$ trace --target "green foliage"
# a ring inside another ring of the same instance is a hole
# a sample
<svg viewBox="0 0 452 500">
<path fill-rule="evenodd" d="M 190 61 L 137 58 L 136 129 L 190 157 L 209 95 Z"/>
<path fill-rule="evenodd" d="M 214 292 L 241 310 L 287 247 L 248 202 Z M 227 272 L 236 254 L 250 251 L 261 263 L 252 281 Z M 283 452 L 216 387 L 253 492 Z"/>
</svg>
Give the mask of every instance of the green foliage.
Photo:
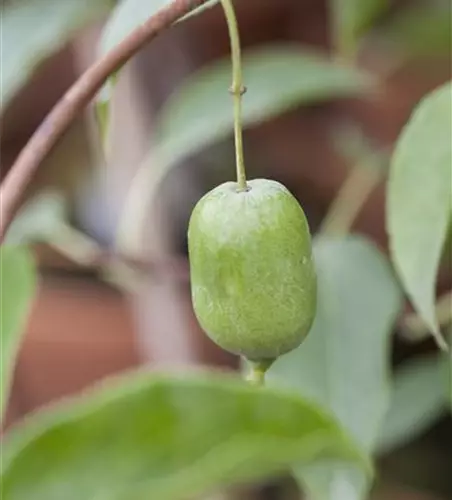
<svg viewBox="0 0 452 500">
<path fill-rule="evenodd" d="M 441 257 L 451 221 L 452 157 L 452 122 L 450 113 L 452 108 L 452 86 L 448 82 L 422 100 L 400 136 L 391 165 L 388 192 L 387 222 L 393 259 L 403 284 L 417 311 L 433 333 L 439 345 L 444 346 L 445 342 L 441 335 L 435 314 L 435 284 Z"/>
<path fill-rule="evenodd" d="M 312 330 L 302 345 L 296 350 L 280 358 L 270 369 L 268 378 L 271 385 L 292 387 L 302 395 L 316 402 L 333 413 L 361 446 L 363 451 L 369 454 L 373 452 L 389 399 L 388 372 L 389 337 L 401 305 L 400 292 L 385 259 L 375 247 L 362 238 L 349 237 L 342 240 L 319 239 L 315 243 L 314 248 L 319 290 L 317 315 Z M 366 479 L 362 472 L 353 468 L 334 464 L 324 464 L 311 467 L 295 467 L 296 477 L 307 487 L 313 499 L 332 500 L 343 498 L 350 500 L 363 498 L 366 490 Z"/>
<path fill-rule="evenodd" d="M 249 91 L 243 98 L 242 122 L 244 127 L 264 121 L 302 105 L 310 105 L 341 98 L 363 95 L 371 89 L 372 82 L 369 76 L 358 71 L 335 64 L 324 56 L 311 50 L 304 50 L 292 44 L 281 44 L 264 46 L 249 50 L 244 54 L 242 63 L 244 82 Z M 159 160 L 166 164 L 175 162 L 227 136 L 233 127 L 232 99 L 228 91 L 231 81 L 231 64 L 229 58 L 224 58 L 206 66 L 189 77 L 169 99 L 163 109 L 158 123 L 157 134 Z"/>
<path fill-rule="evenodd" d="M 155 0 L 144 2 L 141 0 L 121 0 L 117 5 L 110 16 L 103 31 L 99 49 L 101 55 L 105 54 L 121 42 L 136 28 L 146 21 L 160 10 L 172 2 L 169 0 Z M 208 2 L 194 10 L 180 20 L 179 22 L 184 20 L 203 11 L 208 8 L 212 7 L 220 1 L 218 0 L 209 0 Z"/>
<path fill-rule="evenodd" d="M 19 247 L 0 246 L 0 324 L 1 346 L 0 352 L 1 366 L 0 374 L 1 384 L 0 407 L 0 416 L 2 420 L 8 400 L 16 356 L 25 324 L 36 287 L 36 279 L 33 259 L 27 250 Z"/>
<path fill-rule="evenodd" d="M 73 36 L 76 31 L 105 14 L 112 5 L 112 0 L 66 0 L 62 1 L 48 0 L 15 0 L 1 6 L 2 42 L 2 71 L 1 82 L 2 106 L 6 105 L 13 98 L 43 61 L 63 47 Z"/>
<path fill-rule="evenodd" d="M 99 46 L 99 55 L 103 56 L 126 38 L 134 29 L 138 27 L 161 9 L 172 2 L 169 0 L 155 0 L 151 1 L 135 0 L 123 0 L 118 2 L 116 7 L 111 14 L 106 24 L 102 34 Z M 111 96 L 112 90 L 116 82 L 116 76 L 112 76 L 99 93 L 96 105 L 96 111 L 99 119 L 102 137 L 105 139 L 108 132 L 109 122 L 109 103 Z M 212 7 L 220 1 L 218 0 L 209 0 L 203 5 L 195 9 L 178 21 L 180 22 L 207 9 Z"/>
<path fill-rule="evenodd" d="M 22 245 L 37 243 L 45 243 L 67 258 L 81 265 L 87 264 L 91 265 L 96 259 L 101 251 L 96 241 L 92 239 L 87 235 L 71 226 L 69 220 L 69 212 L 68 201 L 61 192 L 50 189 L 41 192 L 24 205 L 15 218 L 6 236 L 7 244 Z"/>
<path fill-rule="evenodd" d="M 2 465 L 2 491 L 4 500 L 72 500 L 101 498 L 105 500 L 139 500 L 150 499 L 173 500 L 190 498 L 228 483 L 262 478 L 283 468 L 295 460 L 307 463 L 324 458 L 355 461 L 364 465 L 363 457 L 335 423 L 312 404 L 298 397 L 268 389 L 255 388 L 229 376 L 209 373 L 176 377 L 145 373 L 128 377 L 107 387 L 101 387 L 57 410 L 39 415 L 15 431 L 5 443 Z"/>
<path fill-rule="evenodd" d="M 390 52 L 401 52 L 405 58 L 420 56 L 449 56 L 452 43 L 452 19 L 450 13 L 450 0 L 426 0 L 410 4 L 394 16 L 378 30 L 378 36 Z"/>
<path fill-rule="evenodd" d="M 7 234 L 6 242 L 16 244 L 25 244 L 31 241 L 46 241 L 50 240 L 57 235 L 63 222 L 67 219 L 67 210 L 66 201 L 61 193 L 50 190 L 39 194 L 24 206 L 15 218 Z"/>
<path fill-rule="evenodd" d="M 355 51 L 361 37 L 372 24 L 374 20 L 387 10 L 388 6 L 388 0 L 330 0 L 333 25 L 335 33 L 337 48 L 341 56 L 347 57 L 352 56 Z"/>
<path fill-rule="evenodd" d="M 110 106 L 108 98 L 104 99 L 99 97 L 95 104 L 95 117 L 97 121 L 97 125 L 99 130 L 99 138 L 102 144 L 106 143 L 108 139 L 109 126 L 110 118 Z M 105 87 L 99 95 L 102 96 L 106 91 Z M 114 80 L 114 77 L 110 77 L 110 81 Z"/>
<path fill-rule="evenodd" d="M 414 360 L 406 363 L 396 371 L 394 378 L 394 388 L 390 407 L 381 430 L 378 446 L 378 453 L 386 453 L 394 448 L 404 444 L 427 429 L 438 420 L 440 416 L 446 412 L 447 406 L 447 371 L 446 360 L 436 355 Z"/>
</svg>

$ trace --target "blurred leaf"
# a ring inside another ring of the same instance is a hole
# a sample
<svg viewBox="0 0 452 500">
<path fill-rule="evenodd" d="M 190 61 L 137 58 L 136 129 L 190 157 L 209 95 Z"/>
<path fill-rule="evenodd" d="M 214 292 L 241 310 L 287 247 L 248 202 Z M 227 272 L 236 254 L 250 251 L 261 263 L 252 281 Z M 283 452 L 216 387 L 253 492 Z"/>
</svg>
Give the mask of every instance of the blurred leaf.
<svg viewBox="0 0 452 500">
<path fill-rule="evenodd" d="M 117 4 L 104 28 L 100 42 L 100 55 L 105 54 L 125 39 L 136 28 L 142 24 L 155 14 L 161 9 L 169 5 L 172 0 L 154 0 L 150 1 L 136 0 L 122 0 Z M 219 2 L 219 0 L 209 0 L 208 2 L 182 18 L 180 22 L 213 6 Z"/>
<path fill-rule="evenodd" d="M 42 62 L 62 48 L 74 35 L 76 31 L 105 14 L 112 5 L 112 0 L 38 0 L 15 0 L 1 6 L 2 50 L 1 100 L 3 109 L 27 81 Z"/>
<path fill-rule="evenodd" d="M 146 21 L 160 10 L 170 4 L 172 0 L 154 0 L 150 1 L 136 0 L 121 0 L 117 5 L 110 16 L 105 26 L 100 40 L 99 51 L 100 56 L 104 55 L 124 40 L 136 28 Z M 109 118 L 109 106 L 113 87 L 117 82 L 111 77 L 98 94 L 96 106 L 100 121 L 101 133 L 104 138 L 109 128 L 108 122 Z M 220 0 L 209 0 L 203 5 L 195 9 L 177 22 L 182 21 L 207 9 L 212 7 L 217 4 Z"/>
<path fill-rule="evenodd" d="M 339 51 L 345 56 L 352 54 L 355 50 L 360 38 L 378 17 L 388 9 L 388 0 L 331 0 L 331 9 L 336 39 Z"/>
<path fill-rule="evenodd" d="M 14 220 L 7 234 L 6 241 L 11 244 L 19 244 L 24 245 L 37 242 L 46 243 L 62 255 L 81 265 L 91 266 L 99 257 L 101 250 L 95 240 L 71 226 L 68 219 L 68 207 L 66 198 L 59 191 L 46 190 L 31 199 L 22 209 Z"/>
<path fill-rule="evenodd" d="M 33 298 L 36 286 L 36 279 L 33 259 L 25 248 L 2 246 L 0 248 L 0 324 L 1 346 L 0 352 L 1 366 L 0 376 L 1 380 L 0 415 L 2 421 L 9 397 L 10 387 L 21 336 L 26 325 L 27 317 Z"/>
<path fill-rule="evenodd" d="M 384 150 L 373 140 L 363 132 L 363 130 L 354 123 L 347 123 L 343 121 L 338 126 L 337 130 L 333 130 L 332 139 L 335 147 L 338 153 L 346 159 L 349 164 L 359 166 L 363 168 L 368 168 L 375 169 L 381 172 L 387 171 L 389 160 L 388 153 Z"/>
<path fill-rule="evenodd" d="M 311 399 L 333 413 L 368 454 L 373 451 L 388 404 L 389 338 L 401 305 L 400 291 L 385 259 L 375 247 L 362 238 L 350 237 L 341 240 L 319 239 L 314 245 L 319 291 L 317 316 L 311 332 L 305 342 L 296 350 L 280 358 L 270 369 L 268 376 L 269 384 L 292 387 L 303 396 Z M 348 499 L 353 500 L 362 498 L 367 489 L 366 479 L 362 472 L 349 466 L 323 464 L 310 467 L 299 467 L 295 469 L 296 476 L 307 488 L 313 499 L 326 500 Z"/>
<path fill-rule="evenodd" d="M 448 376 L 448 390 L 449 402 L 451 413 L 452 411 L 452 348 L 449 353 L 449 357 Z M 452 336 L 452 325 L 449 329 L 450 335 L 451 338 Z"/>
<path fill-rule="evenodd" d="M 452 44 L 452 22 L 450 0 L 429 0 L 410 5 L 392 18 L 382 27 L 377 31 L 377 35 L 386 45 L 390 44 L 398 50 L 403 52 L 407 56 L 427 56 L 450 55 L 450 48 Z"/>
<path fill-rule="evenodd" d="M 438 356 L 433 356 L 426 358 L 416 359 L 406 363 L 396 371 L 394 378 L 394 390 L 392 396 L 392 402 L 381 430 L 377 451 L 381 453 L 387 453 L 396 447 L 400 446 L 430 427 L 444 414 L 447 407 L 447 375 L 444 360 Z"/>
<path fill-rule="evenodd" d="M 369 77 L 353 69 L 337 65 L 320 54 L 302 49 L 295 45 L 263 46 L 247 51 L 243 58 L 244 81 L 248 90 L 243 99 L 243 125 L 246 126 L 267 120 L 284 112 L 302 105 L 314 104 L 346 97 L 359 96 L 369 90 L 371 83 Z M 233 109 L 231 96 L 228 91 L 231 81 L 231 65 L 229 57 L 206 66 L 188 78 L 169 99 L 162 111 L 157 131 L 158 136 L 160 160 L 166 163 L 174 163 L 178 160 L 195 152 L 228 135 L 233 129 Z"/>
<path fill-rule="evenodd" d="M 119 77 L 120 71 L 116 71 L 115 73 L 111 74 L 107 82 L 98 93 L 94 105 L 94 114 L 97 124 L 100 141 L 105 150 L 108 148 L 109 133 L 110 129 L 111 117 L 110 101 L 111 93 L 111 88 L 116 85 Z"/>
<path fill-rule="evenodd" d="M 3 500 L 73 500 L 88 499 L 141 500 L 148 499 L 171 500 L 190 498 L 226 483 L 262 478 L 287 466 L 295 459 L 307 463 L 319 458 L 334 458 L 361 462 L 363 458 L 349 440 L 331 419 L 317 410 L 313 404 L 285 393 L 253 387 L 229 376 L 212 373 L 172 376 L 144 373 L 123 378 L 119 384 L 97 390 L 71 403 L 67 402 L 58 410 L 37 416 L 15 432 L 6 443 L 2 466 Z"/>
<path fill-rule="evenodd" d="M 95 115 L 100 134 L 99 135 L 103 144 L 107 140 L 109 128 L 110 114 L 109 104 L 108 100 L 97 100 L 95 104 Z"/>
<path fill-rule="evenodd" d="M 47 241 L 53 238 L 59 231 L 63 222 L 67 220 L 67 209 L 65 197 L 61 193 L 54 191 L 44 191 L 32 199 L 26 204 L 15 218 L 7 234 L 6 242 L 14 244 L 26 244 L 32 241 Z"/>
<path fill-rule="evenodd" d="M 451 118 L 452 100 L 452 87 L 450 82 L 436 90 L 421 101 L 399 138 L 391 164 L 388 191 L 387 223 L 389 230 L 391 251 L 394 262 L 404 286 L 416 310 L 431 330 L 440 346 L 445 347 L 445 342 L 441 335 L 435 314 L 435 296 L 436 278 L 443 248 L 451 221 L 452 157 L 452 122 Z"/>
</svg>

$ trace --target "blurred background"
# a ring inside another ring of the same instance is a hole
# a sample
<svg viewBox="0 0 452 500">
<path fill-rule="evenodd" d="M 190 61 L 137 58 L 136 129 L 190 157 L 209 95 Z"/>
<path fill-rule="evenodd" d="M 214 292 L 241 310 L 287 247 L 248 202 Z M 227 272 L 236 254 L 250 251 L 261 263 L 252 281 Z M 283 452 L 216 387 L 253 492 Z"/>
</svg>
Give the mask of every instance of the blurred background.
<svg viewBox="0 0 452 500">
<path fill-rule="evenodd" d="M 34 244 L 41 272 L 41 283 L 18 361 L 6 426 L 43 405 L 79 391 L 96 380 L 141 364 L 178 369 L 188 365 L 204 365 L 238 369 L 238 360 L 217 348 L 201 331 L 192 312 L 189 290 L 186 242 L 187 223 L 193 204 L 210 188 L 235 176 L 232 138 L 227 136 L 179 162 L 161 184 L 155 206 L 150 209 L 143 242 L 146 251 L 138 273 L 106 274 L 99 248 L 107 253 L 114 243 L 117 223 L 131 180 L 152 146 L 155 121 L 166 102 L 191 73 L 229 54 L 228 33 L 221 8 L 213 8 L 165 32 L 130 62 L 121 74 L 115 93 L 107 159 L 100 154 L 92 114 L 82 115 L 42 166 L 31 185 L 24 205 L 42 195 L 40 211 L 65 212 L 65 238 Z M 397 0 L 379 18 L 358 55 L 358 66 L 381 77 L 378 90 L 369 97 L 332 99 L 325 102 L 295 106 L 273 118 L 246 128 L 245 141 L 249 177 L 269 177 L 283 182 L 303 204 L 314 234 L 363 148 L 370 148 L 386 161 L 401 130 L 421 97 L 451 77 L 451 15 L 449 2 Z M 103 20 L 86 28 L 38 68 L 29 81 L 2 110 L 1 175 L 5 175 L 21 148 L 54 104 L 96 56 L 98 40 L 104 24 Z M 426 432 L 382 457 L 375 498 L 389 500 L 445 500 L 452 498 L 452 433 L 450 417 L 444 415 Z M 319 0 L 236 0 L 244 53 L 264 45 L 289 43 L 329 53 L 332 49 L 327 3 Z M 354 224 L 354 231 L 368 236 L 387 252 L 385 221 L 385 171 L 383 166 Z M 430 339 L 412 345 L 394 334 L 393 364 L 435 350 Z M 256 492 L 236 493 L 235 498 L 295 498 L 289 485 L 267 485 Z M 451 289 L 452 275 L 447 261 L 440 275 L 439 291 Z M 38 224 L 39 216 L 31 205 L 28 224 Z"/>
</svg>

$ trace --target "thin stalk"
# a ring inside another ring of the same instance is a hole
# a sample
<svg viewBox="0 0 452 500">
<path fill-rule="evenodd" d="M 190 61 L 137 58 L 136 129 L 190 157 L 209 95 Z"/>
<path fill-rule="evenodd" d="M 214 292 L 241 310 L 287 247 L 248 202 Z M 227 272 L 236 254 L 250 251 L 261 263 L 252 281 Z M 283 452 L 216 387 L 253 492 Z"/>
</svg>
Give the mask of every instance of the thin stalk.
<svg viewBox="0 0 452 500">
<path fill-rule="evenodd" d="M 352 65 L 355 63 L 357 50 L 356 41 L 352 35 L 348 31 L 348 19 L 347 6 L 343 4 L 350 0 L 330 0 L 331 31 L 333 42 L 333 48 L 335 56 L 338 62 Z"/>
<path fill-rule="evenodd" d="M 321 233 L 332 236 L 344 236 L 349 232 L 355 220 L 369 196 L 375 188 L 380 180 L 380 174 L 377 168 L 367 167 L 358 165 L 353 168 L 341 187 L 328 212 L 322 224 Z"/>
<path fill-rule="evenodd" d="M 236 159 L 236 166 L 238 190 L 243 191 L 247 190 L 246 175 L 244 162 L 242 124 L 242 96 L 246 90 L 243 85 L 242 76 L 240 40 L 236 16 L 231 0 L 221 0 L 228 27 L 231 48 L 232 68 L 232 84 L 230 88 L 234 103 L 234 132 Z"/>
</svg>

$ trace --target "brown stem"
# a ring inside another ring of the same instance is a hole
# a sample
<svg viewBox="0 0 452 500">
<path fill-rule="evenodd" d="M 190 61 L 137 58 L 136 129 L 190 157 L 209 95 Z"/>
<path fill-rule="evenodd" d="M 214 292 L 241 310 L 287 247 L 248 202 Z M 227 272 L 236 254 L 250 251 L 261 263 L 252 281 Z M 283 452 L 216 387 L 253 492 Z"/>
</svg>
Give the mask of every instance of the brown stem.
<svg viewBox="0 0 452 500">
<path fill-rule="evenodd" d="M 117 71 L 147 43 L 155 37 L 162 31 L 193 10 L 208 0 L 174 0 L 167 7 L 163 8 L 145 22 L 138 27 L 126 38 L 112 50 L 86 70 L 57 103 L 32 136 L 21 152 L 5 178 L 0 188 L 1 215 L 0 220 L 0 243 L 3 242 L 6 232 L 13 219 L 20 203 L 23 194 L 32 177 L 41 163 L 63 135 L 77 116 L 90 102 L 111 74 Z"/>
</svg>

